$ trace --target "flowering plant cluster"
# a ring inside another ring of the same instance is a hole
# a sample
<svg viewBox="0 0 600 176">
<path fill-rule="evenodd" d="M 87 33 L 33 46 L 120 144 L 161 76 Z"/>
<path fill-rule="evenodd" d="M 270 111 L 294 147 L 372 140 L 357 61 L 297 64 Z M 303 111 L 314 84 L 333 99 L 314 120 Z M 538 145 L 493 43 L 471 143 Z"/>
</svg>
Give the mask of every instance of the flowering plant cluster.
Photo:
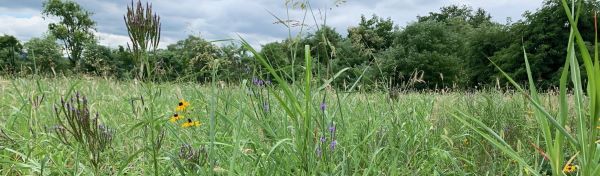
<svg viewBox="0 0 600 176">
<path fill-rule="evenodd" d="M 188 115 L 188 111 L 190 104 L 189 102 L 184 99 L 181 99 L 177 105 L 173 114 L 170 118 L 169 121 L 172 123 L 177 123 L 181 120 L 186 120 L 182 123 L 180 123 L 180 126 L 184 128 L 195 127 L 197 127 L 201 125 L 200 121 L 195 120 L 197 121 L 191 119 L 190 117 L 186 118 L 185 116 Z"/>
</svg>

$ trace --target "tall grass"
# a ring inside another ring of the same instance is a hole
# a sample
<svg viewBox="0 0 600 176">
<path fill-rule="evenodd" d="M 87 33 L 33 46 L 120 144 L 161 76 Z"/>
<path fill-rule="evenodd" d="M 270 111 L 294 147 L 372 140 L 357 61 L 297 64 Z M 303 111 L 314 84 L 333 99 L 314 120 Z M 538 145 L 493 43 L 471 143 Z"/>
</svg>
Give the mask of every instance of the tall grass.
<svg viewBox="0 0 600 176">
<path fill-rule="evenodd" d="M 594 42 L 594 59 L 590 54 L 584 40 L 579 32 L 577 25 L 583 1 L 572 1 L 571 7 L 566 0 L 561 1 L 570 23 L 571 29 L 565 62 L 560 80 L 559 95 L 557 102 L 559 106 L 559 114 L 550 113 L 547 107 L 543 106 L 539 94 L 536 90 L 525 48 L 523 50 L 529 82 L 528 92 L 502 71 L 505 76 L 529 101 L 534 108 L 534 116 L 538 128 L 542 133 L 542 143 L 544 150 L 538 148 L 538 152 L 545 157 L 543 162 L 549 162 L 551 167 L 551 174 L 556 175 L 570 174 L 593 175 L 600 175 L 599 153 L 597 153 L 597 135 L 598 115 L 600 108 L 599 100 L 600 86 L 600 68 L 598 60 L 597 39 L 597 30 Z M 539 174 L 541 169 L 533 167 L 509 145 L 491 129 L 472 116 L 466 115 L 460 111 L 456 111 L 453 116 L 465 125 L 474 130 L 500 150 L 518 162 L 533 175 Z M 575 45 L 579 48 L 587 78 L 582 78 L 575 52 Z M 574 131 L 566 130 L 570 114 L 574 115 L 576 123 Z M 566 87 L 572 87 L 573 96 L 570 100 L 567 95 L 570 90 Z M 568 82 L 569 77 L 571 81 L 570 86 Z"/>
<path fill-rule="evenodd" d="M 318 64 L 310 54 L 310 46 L 304 46 L 304 75 L 296 82 L 287 82 L 289 76 L 296 80 L 295 70 L 289 75 L 270 65 L 269 61 L 242 39 L 242 45 L 251 52 L 273 80 L 245 80 L 239 85 L 219 84 L 218 63 L 211 63 L 211 85 L 199 85 L 192 83 L 156 83 L 92 78 L 16 79 L 0 80 L 0 174 L 5 175 L 263 175 L 466 175 L 498 175 L 537 174 L 549 163 L 553 174 L 562 174 L 563 154 L 573 155 L 579 151 L 576 157 L 582 174 L 591 175 L 598 173 L 595 146 L 595 120 L 597 103 L 595 82 L 590 80 L 585 98 L 574 47 L 570 47 L 558 94 L 538 94 L 531 79 L 529 93 L 509 79 L 520 92 L 516 93 L 487 90 L 471 93 L 420 92 L 399 94 L 390 100 L 387 92 L 364 92 L 355 88 L 360 78 L 346 90 L 329 89 L 329 84 L 348 68 L 342 70 L 324 79 L 314 71 Z M 76 90 L 88 96 L 90 111 L 98 112 L 102 123 L 114 130 L 113 142 L 96 161 L 106 161 L 98 165 L 76 146 L 65 145 L 65 141 L 49 129 L 60 122 L 53 115 L 52 107 L 60 102 L 60 97 L 72 95 Z M 173 107 L 182 98 L 190 101 L 192 108 L 185 116 L 202 122 L 201 127 L 185 128 L 168 121 L 174 112 Z M 582 54 L 588 78 L 595 81 L 599 72 L 597 54 L 593 63 L 589 55 Z M 586 50 L 575 26 L 568 46 L 579 45 L 581 51 Z M 566 89 L 569 75 L 573 81 L 574 95 L 568 96 Z M 542 152 L 549 157 L 549 162 L 540 156 Z M 557 99 L 561 101 L 558 107 L 553 104 Z M 577 19 L 570 16 L 571 22 L 576 23 Z M 298 51 L 290 50 L 295 58 Z"/>
<path fill-rule="evenodd" d="M 510 158 L 497 151 L 482 137 L 469 130 L 459 122 L 448 119 L 451 114 L 444 108 L 452 106 L 478 119 L 498 133 L 528 163 L 535 163 L 537 152 L 531 148 L 529 142 L 537 143 L 536 123 L 526 115 L 525 98 L 521 94 L 505 93 L 493 91 L 470 93 L 416 93 L 400 94 L 397 101 L 390 101 L 385 92 L 328 93 L 324 100 L 328 103 L 324 112 L 319 107 L 327 90 L 319 91 L 314 85 L 309 102 L 311 124 L 307 137 L 303 118 L 290 116 L 295 111 L 289 102 L 299 101 L 300 112 L 305 110 L 304 89 L 290 84 L 290 94 L 298 100 L 287 99 L 281 85 L 257 86 L 248 81 L 241 85 L 218 87 L 205 86 L 188 83 L 169 84 L 165 83 L 158 84 L 150 83 L 153 91 L 148 93 L 147 86 L 134 82 L 97 79 L 56 78 L 35 80 L 27 79 L 3 80 L 0 86 L 0 148 L 0 175 L 68 175 L 80 173 L 90 175 L 96 172 L 85 156 L 71 146 L 65 145 L 48 129 L 58 123 L 53 116 L 52 105 L 59 103 L 60 97 L 70 95 L 75 89 L 88 96 L 90 111 L 99 113 L 101 122 L 114 130 L 113 143 L 101 156 L 105 163 L 98 168 L 98 175 L 155 175 L 155 161 L 160 175 L 230 174 L 235 175 L 277 175 L 330 174 L 337 175 L 360 174 L 412 175 L 449 174 L 505 174 L 512 175 L 520 172 Z M 201 121 L 203 125 L 196 128 L 183 128 L 168 121 L 180 96 L 186 98 L 195 109 L 188 116 Z M 29 107 L 33 105 L 26 100 L 28 96 L 44 93 L 46 99 L 40 103 L 37 111 L 40 127 L 36 127 L 37 137 L 31 136 L 28 129 Z M 154 159 L 151 133 L 142 126 L 151 122 L 162 127 L 165 132 L 161 147 Z M 197 154 L 197 162 L 178 157 L 183 144 L 188 144 Z M 330 120 L 335 120 L 336 129 L 335 138 L 337 142 L 335 149 L 329 150 L 332 139 L 328 129 Z M 549 106 L 558 95 L 543 95 L 539 96 L 544 106 Z M 135 109 L 141 110 L 152 105 L 155 113 L 132 112 L 131 100 L 135 101 Z M 327 138 L 320 157 L 316 152 L 322 135 Z M 214 127 L 210 128 L 211 111 L 214 111 Z M 261 101 L 271 102 L 267 112 Z M 146 106 L 141 106 L 139 95 L 143 95 Z M 558 108 L 551 108 L 550 114 L 558 113 Z M 151 99 L 151 92 L 162 92 Z M 210 158 L 203 152 L 212 152 Z"/>
</svg>

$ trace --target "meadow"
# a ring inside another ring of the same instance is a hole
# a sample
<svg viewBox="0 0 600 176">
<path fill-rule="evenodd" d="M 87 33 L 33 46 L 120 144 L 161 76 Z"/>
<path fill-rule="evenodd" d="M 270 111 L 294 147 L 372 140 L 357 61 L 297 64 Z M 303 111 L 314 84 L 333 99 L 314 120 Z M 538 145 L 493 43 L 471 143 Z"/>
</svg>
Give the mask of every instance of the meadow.
<svg viewBox="0 0 600 176">
<path fill-rule="evenodd" d="M 540 146 L 540 136 L 526 100 L 522 94 L 492 90 L 472 92 L 403 92 L 393 99 L 386 92 L 342 91 L 326 88 L 321 90 L 313 89 L 309 106 L 311 110 L 308 143 L 304 140 L 301 126 L 273 96 L 284 94 L 279 86 L 250 79 L 238 85 L 178 83 L 145 83 L 96 78 L 20 78 L 0 80 L 0 175 L 149 175 L 157 173 L 161 175 L 372 175 L 514 175 L 527 173 L 522 167 L 464 125 L 450 117 L 450 113 L 458 110 L 474 116 L 492 128 L 523 157 L 542 171 L 547 165 L 534 146 Z M 85 143 L 77 143 L 72 135 L 60 135 L 59 119 L 66 120 L 62 113 L 57 116 L 54 107 L 60 109 L 62 96 L 67 101 L 77 94 L 86 97 L 92 120 L 98 112 L 99 123 L 110 140 L 94 164 L 92 151 L 88 151 Z M 542 95 L 543 102 L 555 113 L 556 93 Z M 184 112 L 175 112 L 181 98 L 190 103 Z M 199 126 L 181 127 L 186 118 L 200 122 Z M 292 86 L 293 94 L 302 100 L 303 94 L 301 86 Z M 174 113 L 185 115 L 183 120 L 170 121 Z"/>
<path fill-rule="evenodd" d="M 552 37 L 566 45 L 556 50 L 560 56 L 535 55 L 527 52 L 547 46 L 526 47 L 527 41 L 548 41 L 522 38 L 510 45 L 510 52 L 498 52 L 517 65 L 518 70 L 505 70 L 506 62 L 485 56 L 484 71 L 477 71 L 470 75 L 490 74 L 496 78 L 496 88 L 458 87 L 456 83 L 467 83 L 469 78 L 463 73 L 452 76 L 440 73 L 438 83 L 427 69 L 464 71 L 462 66 L 449 62 L 438 65 L 440 60 L 464 58 L 457 55 L 439 55 L 438 51 L 464 52 L 451 43 L 441 44 L 434 41 L 458 41 L 467 37 L 446 34 L 437 36 L 440 40 L 428 40 L 429 33 L 449 32 L 445 23 L 429 19 L 397 32 L 398 41 L 423 41 L 426 49 L 416 49 L 419 43 L 401 43 L 396 47 L 368 48 L 359 36 L 378 31 L 371 25 L 388 29 L 372 41 L 391 39 L 392 22 L 375 16 L 367 22 L 363 16 L 359 28 L 349 28 L 356 34 L 345 42 L 347 51 L 359 51 L 332 62 L 352 62 L 355 55 L 364 61 L 341 67 L 330 67 L 335 50 L 324 31 L 303 43 L 302 33 L 283 42 L 264 46 L 259 52 L 242 37 L 225 41 L 239 42 L 222 51 L 199 37 L 190 37 L 188 49 L 209 49 L 192 55 L 170 55 L 182 52 L 177 45 L 187 48 L 185 42 L 167 47 L 174 50 L 161 54 L 157 50 L 160 39 L 160 18 L 147 5 L 145 11 L 139 0 L 135 11 L 132 3 L 124 17 L 133 47 L 113 53 L 110 49 L 85 49 L 92 61 L 98 53 L 127 56 L 129 63 L 104 62 L 81 67 L 79 42 L 70 43 L 77 51 L 70 56 L 70 72 L 56 72 L 52 62 L 41 62 L 33 57 L 34 45 L 53 46 L 55 59 L 63 59 L 55 38 L 31 43 L 32 66 L 21 64 L 21 71 L 0 78 L 0 175 L 579 175 L 600 175 L 600 121 L 600 58 L 598 52 L 596 11 L 592 19 L 582 1 L 547 2 L 544 7 L 564 14 L 569 25 L 568 34 L 565 24 L 559 28 L 564 38 Z M 87 29 L 95 25 L 89 18 L 89 13 L 71 1 L 52 0 L 45 4 L 44 14 L 60 16 L 66 8 L 88 22 Z M 7 51 L 12 61 L 8 71 L 26 59 L 17 60 L 17 47 L 11 47 Z M 384 66 L 409 66 L 412 71 L 408 72 L 389 68 L 376 70 L 372 63 Z M 555 59 L 552 68 L 540 69 L 539 63 L 546 63 L 548 58 Z M 396 59 L 405 59 L 428 69 L 414 68 Z M 580 15 L 589 23 L 595 26 L 579 28 Z M 502 37 L 482 37 L 483 43 L 497 43 L 490 39 Z M 552 75 L 551 86 L 543 82 L 546 75 Z M 313 52 L 317 46 L 325 46 L 325 53 Z M 594 29 L 594 41 L 589 40 L 590 29 Z M 445 11 L 457 10 L 458 6 L 450 6 Z M 387 62 L 378 62 L 376 58 L 387 58 Z M 500 78 L 507 86 L 500 88 Z M 21 47 L 13 36 L 15 46 Z M 465 6 L 462 11 L 472 13 Z M 50 53 L 43 49 L 39 54 Z M 426 85 L 413 86 L 415 82 Z M 124 75 L 113 73 L 120 70 Z"/>
</svg>

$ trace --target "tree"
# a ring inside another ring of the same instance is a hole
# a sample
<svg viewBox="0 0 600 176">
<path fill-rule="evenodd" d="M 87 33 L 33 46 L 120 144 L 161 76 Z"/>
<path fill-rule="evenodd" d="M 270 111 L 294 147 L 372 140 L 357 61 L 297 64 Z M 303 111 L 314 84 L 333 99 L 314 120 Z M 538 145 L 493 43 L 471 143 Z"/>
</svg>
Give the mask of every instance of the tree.
<svg viewBox="0 0 600 176">
<path fill-rule="evenodd" d="M 85 49 L 83 53 L 83 57 L 78 67 L 84 72 L 89 74 L 101 76 L 111 76 L 117 73 L 118 68 L 121 66 L 121 60 L 119 60 L 112 55 L 111 49 L 105 46 L 99 45 L 95 43 L 88 44 Z"/>
<path fill-rule="evenodd" d="M 392 34 L 396 28 L 390 18 L 384 19 L 377 16 L 373 14 L 372 18 L 367 20 L 365 16 L 363 15 L 359 24 L 357 27 L 350 27 L 348 30 L 348 37 L 354 46 L 358 49 L 361 54 L 369 57 L 378 52 L 387 48 L 392 44 L 393 38 Z"/>
<path fill-rule="evenodd" d="M 280 75 L 284 75 L 284 79 L 286 78 L 289 80 L 293 79 L 292 76 L 292 72 L 295 71 L 297 72 L 296 75 L 300 75 L 299 68 L 302 64 L 299 59 L 295 63 L 296 68 L 292 68 L 292 60 L 290 59 L 296 58 L 304 58 L 302 57 L 291 57 L 291 49 L 287 46 L 294 46 L 289 44 L 290 40 L 286 40 L 281 42 L 274 42 L 266 44 L 262 46 L 261 53 L 273 68 L 278 71 Z M 268 74 L 265 69 L 258 69 L 263 67 L 260 63 L 255 63 L 259 76 L 267 76 Z M 304 50 L 300 50 L 298 46 L 298 50 L 297 56 L 303 56 Z M 305 46 L 301 44 L 302 48 Z M 297 45 L 300 46 L 300 44 Z"/>
<path fill-rule="evenodd" d="M 226 61 L 227 64 L 220 67 L 220 75 L 225 79 L 231 81 L 239 81 L 244 78 L 249 78 L 253 75 L 251 71 L 254 65 L 253 58 L 249 54 L 250 52 L 242 46 L 238 45 L 234 43 L 229 44 L 225 45 L 220 48 L 220 55 L 221 59 Z"/>
<path fill-rule="evenodd" d="M 382 60 L 377 62 L 382 66 L 381 73 L 392 73 L 389 75 L 381 75 L 391 77 L 393 86 L 399 86 L 403 81 L 408 81 L 413 73 L 422 73 L 425 83 L 421 85 L 417 85 L 417 88 L 436 88 L 451 87 L 452 85 L 461 81 L 462 70 L 463 66 L 458 56 L 463 47 L 460 34 L 447 30 L 447 25 L 441 22 L 431 20 L 414 23 L 409 25 L 402 31 L 397 33 L 394 42 L 394 46 L 382 53 L 378 58 Z"/>
<path fill-rule="evenodd" d="M 523 47 L 524 47 L 531 66 L 532 75 L 534 80 L 538 80 L 537 84 L 541 87 L 548 87 L 557 86 L 560 76 L 561 70 L 565 60 L 566 54 L 567 43 L 569 36 L 570 27 L 562 5 L 557 1 L 545 1 L 542 7 L 535 12 L 528 12 L 524 14 L 525 19 L 512 25 L 510 31 L 510 35 L 507 37 L 510 41 L 510 45 L 499 51 L 490 58 L 517 81 L 525 82 L 527 79 L 523 54 Z M 579 18 L 578 27 L 585 41 L 594 41 L 594 22 L 593 15 L 581 15 Z M 599 7 L 597 2 L 584 1 L 585 4 L 580 14 L 594 14 L 595 10 Z"/>
<path fill-rule="evenodd" d="M 187 39 L 178 41 L 179 42 L 167 46 L 168 53 L 160 55 L 159 59 L 165 62 L 165 65 L 169 67 L 167 70 L 177 75 L 181 75 L 192 76 L 195 80 L 203 82 L 210 77 L 210 71 L 209 64 L 214 60 L 219 58 L 219 48 L 212 43 L 196 36 L 189 36 Z"/>
<path fill-rule="evenodd" d="M 69 0 L 49 0 L 44 2 L 42 14 L 48 17 L 53 16 L 59 18 L 59 23 L 50 23 L 48 27 L 51 34 L 63 42 L 64 47 L 68 54 L 68 58 L 72 66 L 74 67 L 80 59 L 85 46 L 88 42 L 92 41 L 94 37 L 93 32 L 95 23 L 91 18 L 91 13 L 85 10 L 77 3 Z"/>
<path fill-rule="evenodd" d="M 451 5 L 440 8 L 440 12 L 431 12 L 426 16 L 417 16 L 418 22 L 422 22 L 432 20 L 440 22 L 444 22 L 447 23 L 454 20 L 464 21 L 468 23 L 474 27 L 478 27 L 482 24 L 491 23 L 491 16 L 483 9 L 479 8 L 474 12 L 471 7 L 463 5 L 464 6 Z"/>
<path fill-rule="evenodd" d="M 34 73 L 55 73 L 65 68 L 65 61 L 62 56 L 61 49 L 60 45 L 56 43 L 56 39 L 53 35 L 48 35 L 42 38 L 33 38 L 24 44 L 27 55 L 28 62 Z"/>
<path fill-rule="evenodd" d="M 498 71 L 488 59 L 495 55 L 500 51 L 510 46 L 513 41 L 510 32 L 510 26 L 508 26 L 497 24 L 486 24 L 472 30 L 467 36 L 466 52 L 465 52 L 463 57 L 465 60 L 468 80 L 467 85 L 471 87 L 495 83 L 495 79 L 500 76 Z"/>
<path fill-rule="evenodd" d="M 17 59 L 22 51 L 23 47 L 17 39 L 13 36 L 7 35 L 3 35 L 5 36 L 0 36 L 0 72 L 7 72 L 11 73 L 15 71 L 16 71 L 16 65 Z"/>
</svg>

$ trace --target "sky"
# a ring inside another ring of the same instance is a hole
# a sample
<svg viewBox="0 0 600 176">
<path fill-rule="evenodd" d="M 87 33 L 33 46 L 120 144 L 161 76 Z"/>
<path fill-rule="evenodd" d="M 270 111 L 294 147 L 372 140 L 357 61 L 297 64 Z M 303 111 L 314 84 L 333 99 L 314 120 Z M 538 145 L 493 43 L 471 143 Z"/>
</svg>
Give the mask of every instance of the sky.
<svg viewBox="0 0 600 176">
<path fill-rule="evenodd" d="M 256 47 L 271 42 L 284 39 L 289 35 L 288 30 L 284 25 L 276 23 L 276 18 L 287 19 L 302 21 L 304 13 L 301 9 L 292 7 L 286 8 L 286 2 L 291 0 L 143 0 L 152 4 L 154 11 L 161 17 L 162 29 L 162 35 L 159 47 L 163 48 L 185 38 L 190 35 L 198 35 L 208 40 L 239 39 L 238 35 L 242 37 Z M 374 14 L 386 18 L 390 18 L 398 25 L 402 27 L 416 20 L 416 16 L 423 16 L 444 6 L 453 4 L 470 6 L 474 8 L 483 8 L 491 14 L 495 22 L 506 23 L 509 17 L 513 22 L 522 19 L 522 14 L 526 11 L 533 11 L 541 6 L 543 0 L 347 0 L 340 4 L 338 0 L 310 0 L 312 12 L 308 12 L 305 22 L 307 31 L 314 30 L 314 24 L 326 24 L 333 27 L 342 35 L 346 35 L 348 27 L 357 26 L 361 15 L 370 16 Z M 48 24 L 56 21 L 55 18 L 42 16 L 41 11 L 44 0 L 0 0 L 0 35 L 5 34 L 16 36 L 20 41 L 26 41 L 34 37 L 43 36 L 47 31 Z M 96 35 L 99 39 L 100 44 L 112 47 L 126 45 L 129 40 L 123 19 L 127 6 L 131 4 L 131 0 L 73 0 L 87 10 L 93 13 L 92 19 L 96 22 Z M 295 27 L 291 33 L 295 34 L 299 31 L 299 27 Z"/>
</svg>

